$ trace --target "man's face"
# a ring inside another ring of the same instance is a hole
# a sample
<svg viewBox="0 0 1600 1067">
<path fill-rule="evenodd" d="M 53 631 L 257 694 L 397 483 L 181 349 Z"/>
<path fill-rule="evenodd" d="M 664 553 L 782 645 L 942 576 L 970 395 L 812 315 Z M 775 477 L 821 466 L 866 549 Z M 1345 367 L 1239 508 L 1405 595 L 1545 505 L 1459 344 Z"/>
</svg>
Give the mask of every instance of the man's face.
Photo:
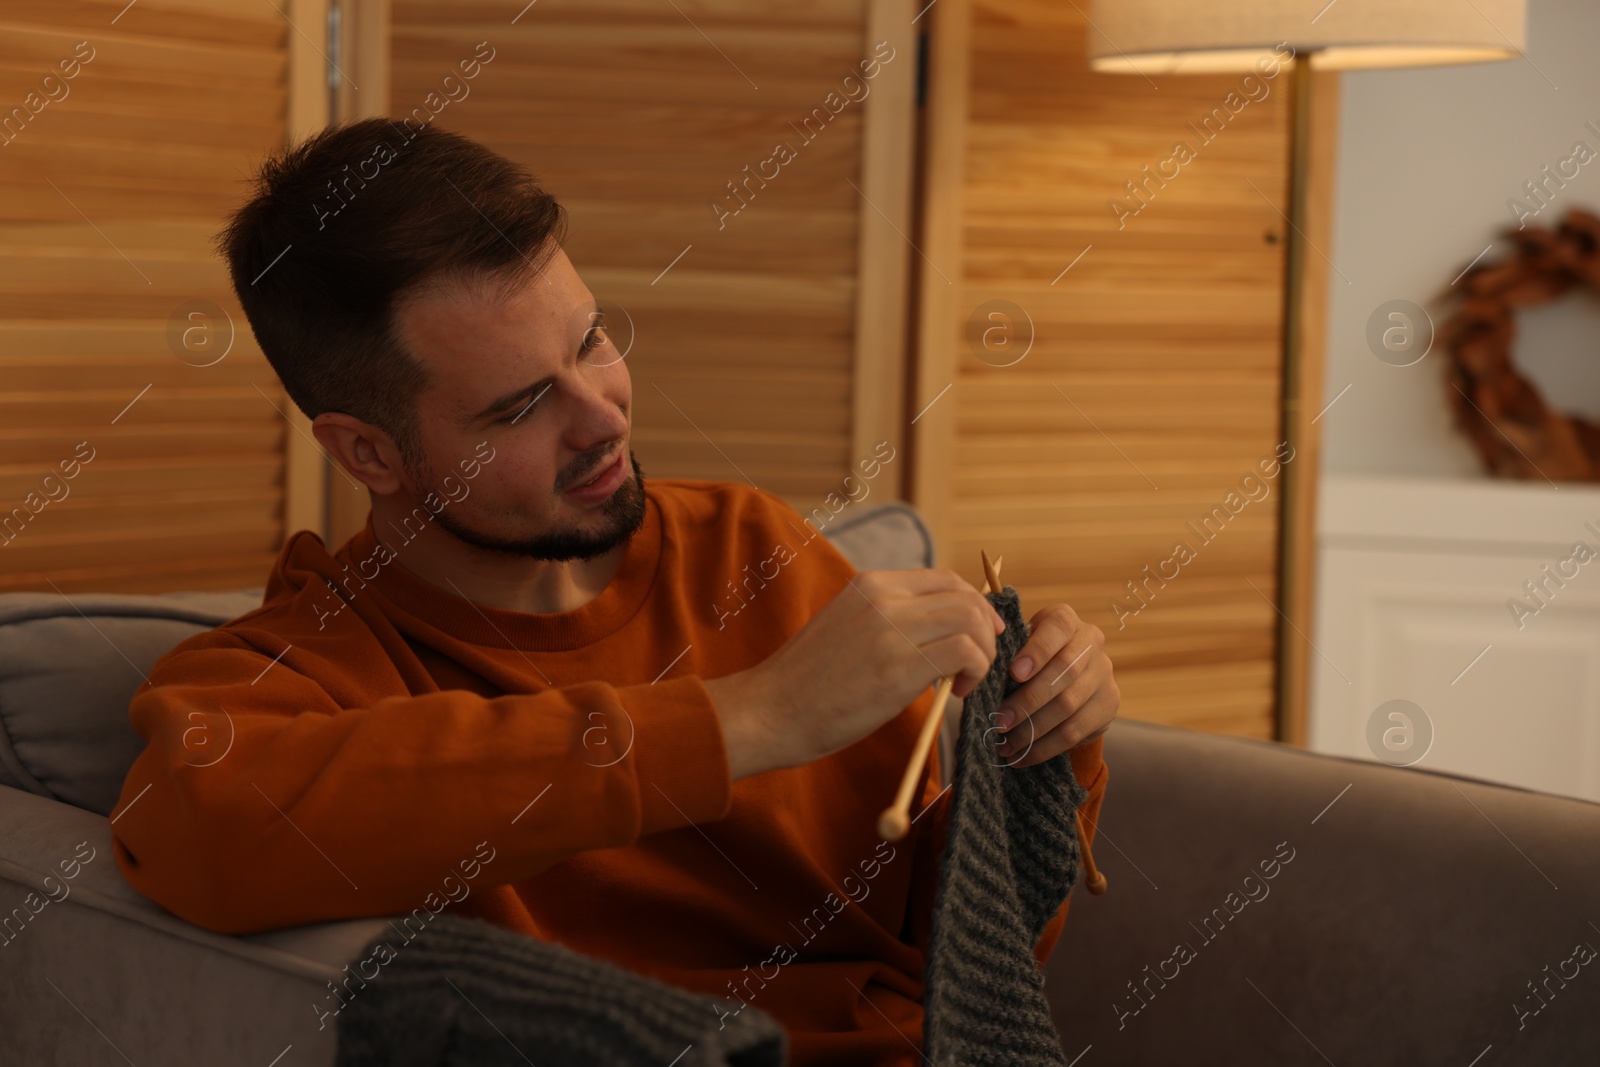
<svg viewBox="0 0 1600 1067">
<path fill-rule="evenodd" d="M 430 491 L 447 500 L 445 477 L 469 487 L 436 516 L 435 523 L 459 539 L 481 548 L 551 560 L 591 559 L 626 541 L 644 520 L 642 475 L 630 449 L 631 380 L 625 362 L 602 326 L 593 297 L 559 247 L 540 273 L 506 302 L 487 286 L 456 285 L 428 290 L 404 302 L 396 311 L 400 340 L 430 372 L 432 384 L 417 400 L 424 465 L 406 474 L 408 488 L 419 501 Z M 491 455 L 483 442 L 495 451 L 470 482 L 464 479 L 460 461 Z"/>
</svg>

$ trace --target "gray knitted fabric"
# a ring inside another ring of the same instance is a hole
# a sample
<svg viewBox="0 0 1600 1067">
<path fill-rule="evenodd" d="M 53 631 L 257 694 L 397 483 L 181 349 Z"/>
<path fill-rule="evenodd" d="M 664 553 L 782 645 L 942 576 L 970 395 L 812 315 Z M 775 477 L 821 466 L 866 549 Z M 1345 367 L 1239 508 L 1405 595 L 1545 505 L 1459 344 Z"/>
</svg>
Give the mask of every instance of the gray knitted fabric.
<svg viewBox="0 0 1600 1067">
<path fill-rule="evenodd" d="M 1011 661 L 1029 637 L 1016 590 L 1008 585 L 1001 594 L 986 594 L 1007 625 L 997 639 L 998 653 L 984 682 L 964 699 L 949 827 L 934 910 L 931 944 L 925 971 L 925 1056 L 934 1067 L 1066 1064 L 1033 951 L 1037 940 L 1079 878 L 1080 853 L 1073 814 L 1088 799 L 1065 754 L 1026 769 L 1006 767 L 994 749 L 994 715 L 1003 698 L 1019 686 L 1008 674 Z"/>
<path fill-rule="evenodd" d="M 371 959 L 376 945 L 388 940 L 393 955 L 371 981 L 356 985 L 337 1017 L 337 1067 L 528 1067 L 634 1067 L 638 1065 L 689 1067 L 778 1067 L 787 1062 L 787 1037 L 780 1024 L 761 1011 L 709 996 L 694 994 L 478 919 L 442 913 L 411 939 L 375 938 L 361 958 Z"/>
</svg>

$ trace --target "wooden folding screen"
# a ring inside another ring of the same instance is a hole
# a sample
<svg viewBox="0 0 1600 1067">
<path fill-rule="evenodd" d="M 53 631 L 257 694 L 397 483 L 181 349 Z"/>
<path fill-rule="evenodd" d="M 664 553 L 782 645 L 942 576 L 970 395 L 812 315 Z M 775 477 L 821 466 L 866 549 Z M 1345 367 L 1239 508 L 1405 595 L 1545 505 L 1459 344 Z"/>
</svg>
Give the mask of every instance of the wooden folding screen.
<svg viewBox="0 0 1600 1067">
<path fill-rule="evenodd" d="M 320 524 L 320 463 L 290 424 L 291 405 L 257 348 L 209 242 L 221 219 L 244 195 L 242 180 L 262 155 L 287 137 L 292 32 L 280 10 L 262 0 L 14 1 L 0 13 L 0 452 L 0 589 L 138 591 L 259 586 L 287 531 Z"/>
<path fill-rule="evenodd" d="M 1096 75 L 1087 69 L 1085 6 L 1026 0 L 942 0 L 931 52 L 918 373 L 913 402 L 917 449 L 913 498 L 933 522 L 947 559 L 977 580 L 977 548 L 1005 553 L 1005 577 L 1021 590 L 1026 608 L 1064 600 L 1105 630 L 1129 717 L 1256 737 L 1273 736 L 1278 481 L 1267 476 L 1281 439 L 1279 394 L 1288 67 L 1269 77 Z M 1193 559 L 1173 559 L 1180 542 L 1193 548 Z"/>
</svg>

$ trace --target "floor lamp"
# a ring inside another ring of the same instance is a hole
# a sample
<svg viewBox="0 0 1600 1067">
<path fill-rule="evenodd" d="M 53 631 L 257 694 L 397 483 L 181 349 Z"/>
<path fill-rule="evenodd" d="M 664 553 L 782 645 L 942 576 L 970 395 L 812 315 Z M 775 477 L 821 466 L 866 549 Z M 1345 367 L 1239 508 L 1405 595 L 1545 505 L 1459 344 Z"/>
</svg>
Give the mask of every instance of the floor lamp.
<svg viewBox="0 0 1600 1067">
<path fill-rule="evenodd" d="M 1525 0 L 1226 0 L 1220 5 L 1202 5 L 1190 0 L 1091 0 L 1090 65 L 1095 71 L 1144 75 L 1229 73 L 1256 70 L 1259 59 L 1275 62 L 1290 49 L 1289 205 L 1287 211 L 1282 347 L 1281 399 L 1284 440 L 1315 463 L 1311 405 L 1321 395 L 1320 382 L 1303 380 L 1303 293 L 1307 246 L 1307 169 L 1313 70 L 1368 69 L 1480 62 L 1520 56 L 1525 42 Z M 1283 468 L 1280 503 L 1277 731 L 1279 739 L 1303 745 L 1311 580 L 1313 562 L 1316 471 L 1312 464 L 1289 464 Z"/>
</svg>

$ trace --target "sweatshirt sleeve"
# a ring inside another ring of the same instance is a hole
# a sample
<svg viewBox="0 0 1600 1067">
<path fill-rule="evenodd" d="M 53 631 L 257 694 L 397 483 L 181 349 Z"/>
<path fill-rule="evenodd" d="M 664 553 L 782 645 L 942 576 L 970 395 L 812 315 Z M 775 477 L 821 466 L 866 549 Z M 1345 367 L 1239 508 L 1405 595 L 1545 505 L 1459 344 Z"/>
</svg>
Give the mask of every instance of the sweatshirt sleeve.
<svg viewBox="0 0 1600 1067">
<path fill-rule="evenodd" d="M 159 661 L 130 705 L 130 720 L 147 744 L 128 772 L 112 821 L 114 855 L 129 884 L 176 915 L 214 931 L 239 934 L 332 920 L 407 912 L 486 845 L 493 849 L 498 883 L 521 881 L 580 851 L 627 845 L 648 834 L 725 817 L 730 807 L 730 772 L 720 722 L 702 679 L 689 675 L 652 685 L 619 687 L 596 681 L 534 693 L 487 697 L 462 690 L 392 696 L 351 708 L 293 665 L 297 649 L 276 662 L 238 638 L 215 632 L 181 646 Z"/>
</svg>

